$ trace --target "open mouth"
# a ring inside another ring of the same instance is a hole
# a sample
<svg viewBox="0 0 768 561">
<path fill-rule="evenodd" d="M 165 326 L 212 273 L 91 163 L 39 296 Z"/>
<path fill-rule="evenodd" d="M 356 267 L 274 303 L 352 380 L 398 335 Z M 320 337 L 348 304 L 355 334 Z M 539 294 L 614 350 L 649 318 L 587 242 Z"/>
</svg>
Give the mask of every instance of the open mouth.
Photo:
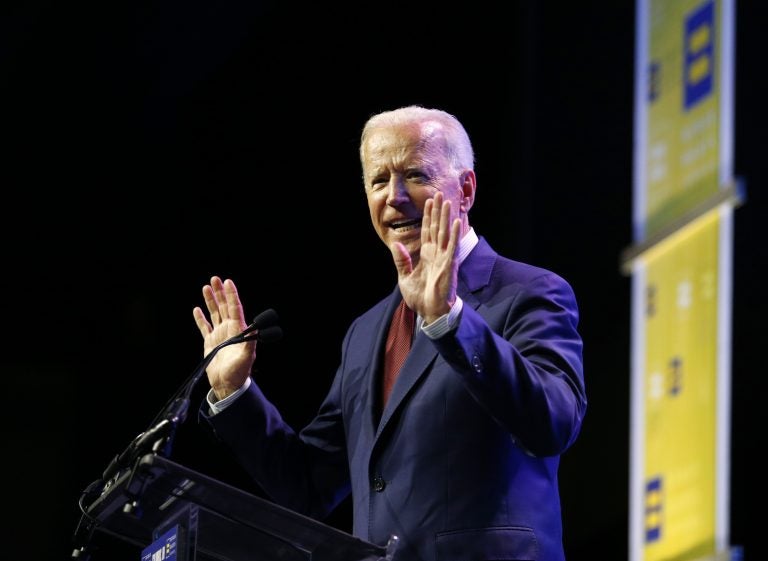
<svg viewBox="0 0 768 561">
<path fill-rule="evenodd" d="M 420 227 L 422 221 L 420 217 L 415 219 L 407 220 L 395 222 L 390 222 L 390 227 L 395 230 L 401 232 L 406 231 Z"/>
</svg>

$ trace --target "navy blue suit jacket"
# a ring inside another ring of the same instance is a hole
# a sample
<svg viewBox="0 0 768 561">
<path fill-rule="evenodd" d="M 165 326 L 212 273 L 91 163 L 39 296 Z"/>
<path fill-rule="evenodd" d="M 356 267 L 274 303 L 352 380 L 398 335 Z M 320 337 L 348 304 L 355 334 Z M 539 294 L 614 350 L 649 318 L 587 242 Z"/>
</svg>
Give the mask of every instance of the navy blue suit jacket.
<svg viewBox="0 0 768 561">
<path fill-rule="evenodd" d="M 563 560 L 562 526 L 557 474 L 560 454 L 571 445 L 579 432 L 586 405 L 582 365 L 582 341 L 577 331 L 578 313 L 573 291 L 567 282 L 552 272 L 501 257 L 482 238 L 459 269 L 458 293 L 465 303 L 457 329 L 436 341 L 419 332 L 383 412 L 378 414 L 381 356 L 389 321 L 401 297 L 398 289 L 355 320 L 344 337 L 341 362 L 331 388 L 313 421 L 298 433 L 288 426 L 255 384 L 224 411 L 212 417 L 202 412 L 219 437 L 234 450 L 245 468 L 277 503 L 321 519 L 352 491 L 354 535 L 382 546 L 393 533 L 400 539 L 395 561 Z"/>
</svg>

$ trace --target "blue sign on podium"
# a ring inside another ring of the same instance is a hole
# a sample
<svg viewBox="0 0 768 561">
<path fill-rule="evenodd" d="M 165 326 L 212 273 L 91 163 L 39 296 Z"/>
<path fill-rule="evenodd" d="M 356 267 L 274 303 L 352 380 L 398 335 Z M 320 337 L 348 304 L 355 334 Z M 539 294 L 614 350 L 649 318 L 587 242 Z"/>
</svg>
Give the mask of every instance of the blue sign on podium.
<svg viewBox="0 0 768 561">
<path fill-rule="evenodd" d="M 177 561 L 178 541 L 179 526 L 177 524 L 157 538 L 153 543 L 142 551 L 141 561 Z"/>
</svg>

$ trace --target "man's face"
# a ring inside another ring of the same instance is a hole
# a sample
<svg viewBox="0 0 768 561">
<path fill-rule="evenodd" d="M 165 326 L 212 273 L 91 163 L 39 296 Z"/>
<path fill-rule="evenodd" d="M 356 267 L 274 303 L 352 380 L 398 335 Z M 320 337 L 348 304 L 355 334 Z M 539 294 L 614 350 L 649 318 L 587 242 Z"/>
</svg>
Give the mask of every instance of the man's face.
<svg viewBox="0 0 768 561">
<path fill-rule="evenodd" d="M 418 260 L 421 243 L 421 225 L 425 202 L 439 191 L 443 192 L 446 201 L 452 201 L 452 219 L 458 217 L 464 194 L 460 172 L 454 171 L 443 149 L 445 139 L 440 125 L 430 122 L 381 127 L 371 131 L 363 147 L 363 173 L 368 204 L 373 226 L 381 240 L 390 248 L 393 242 L 401 242 L 406 248 L 415 264 Z"/>
</svg>

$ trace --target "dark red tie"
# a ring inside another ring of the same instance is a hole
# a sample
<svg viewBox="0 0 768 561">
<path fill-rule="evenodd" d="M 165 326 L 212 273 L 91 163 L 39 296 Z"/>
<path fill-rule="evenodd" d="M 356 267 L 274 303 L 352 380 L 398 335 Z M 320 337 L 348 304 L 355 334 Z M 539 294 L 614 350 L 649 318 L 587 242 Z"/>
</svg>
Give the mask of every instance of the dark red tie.
<svg viewBox="0 0 768 561">
<path fill-rule="evenodd" d="M 392 319 L 386 343 L 383 370 L 382 397 L 382 411 L 386 404 L 397 376 L 410 350 L 415 320 L 414 311 L 407 307 L 403 299 L 395 311 Z"/>
</svg>

